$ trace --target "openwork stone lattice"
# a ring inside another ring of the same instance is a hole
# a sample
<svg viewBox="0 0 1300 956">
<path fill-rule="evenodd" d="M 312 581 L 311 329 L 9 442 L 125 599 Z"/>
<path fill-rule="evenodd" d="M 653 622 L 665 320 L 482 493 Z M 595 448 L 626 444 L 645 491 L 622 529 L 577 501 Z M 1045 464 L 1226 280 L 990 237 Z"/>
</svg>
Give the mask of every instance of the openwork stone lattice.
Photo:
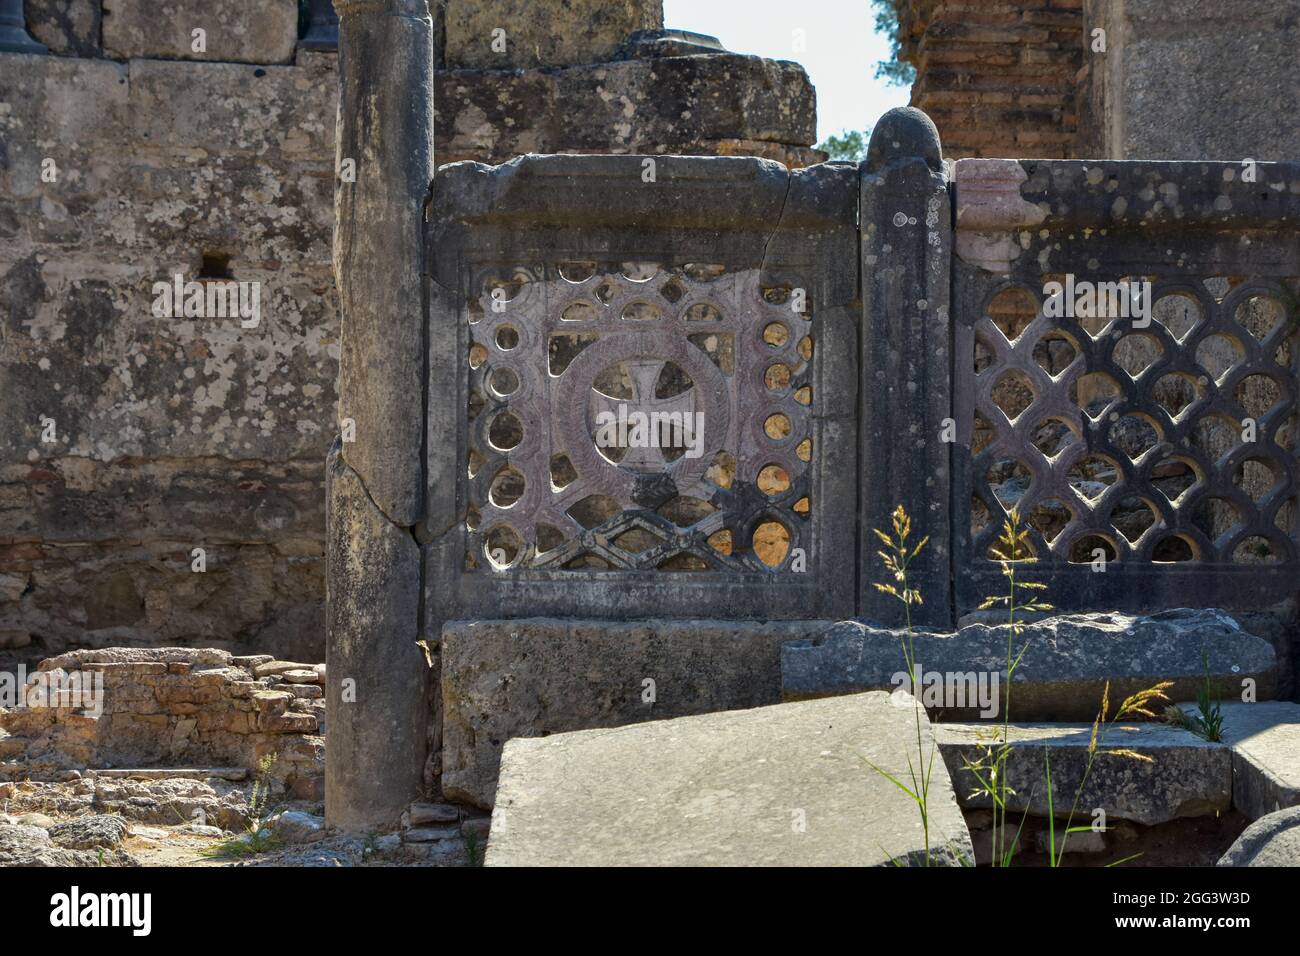
<svg viewBox="0 0 1300 956">
<path fill-rule="evenodd" d="M 1012 284 L 993 291 L 975 325 L 974 383 L 971 476 L 971 556 L 985 556 L 1000 530 L 1003 511 L 1017 505 L 1034 530 L 1030 532 L 1041 562 L 1093 563 L 1098 556 L 1123 563 L 1180 562 L 1217 565 L 1296 561 L 1296 299 L 1292 281 L 1220 277 L 1147 279 L 1152 282 L 1153 320 L 1145 328 L 1121 317 L 1051 318 L 1044 316 L 1041 290 Z"/>
<path fill-rule="evenodd" d="M 470 278 L 477 297 L 469 303 L 467 571 L 530 568 L 554 570 L 770 571 L 784 568 L 806 541 L 810 511 L 812 314 L 798 288 L 761 286 L 758 270 L 728 271 L 722 265 L 688 264 L 564 262 L 533 266 L 483 266 Z M 637 415 L 644 415 L 653 427 L 637 432 Z"/>
</svg>

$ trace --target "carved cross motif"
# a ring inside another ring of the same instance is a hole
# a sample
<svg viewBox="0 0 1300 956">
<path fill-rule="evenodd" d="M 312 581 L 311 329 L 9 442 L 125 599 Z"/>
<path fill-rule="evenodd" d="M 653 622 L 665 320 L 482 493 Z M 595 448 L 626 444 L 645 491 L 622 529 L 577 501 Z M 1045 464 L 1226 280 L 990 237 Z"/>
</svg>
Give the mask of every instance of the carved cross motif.
<svg viewBox="0 0 1300 956">
<path fill-rule="evenodd" d="M 662 471 L 667 460 L 662 452 L 666 448 L 688 449 L 699 430 L 695 413 L 694 385 L 686 391 L 672 397 L 661 399 L 655 397 L 655 385 L 668 362 L 663 360 L 637 359 L 623 362 L 631 381 L 631 399 L 612 398 L 593 388 L 591 394 L 591 413 L 598 445 L 626 448 L 626 454 L 619 463 L 620 467 L 643 473 Z M 617 436 L 617 441 L 600 441 L 602 435 Z"/>
</svg>

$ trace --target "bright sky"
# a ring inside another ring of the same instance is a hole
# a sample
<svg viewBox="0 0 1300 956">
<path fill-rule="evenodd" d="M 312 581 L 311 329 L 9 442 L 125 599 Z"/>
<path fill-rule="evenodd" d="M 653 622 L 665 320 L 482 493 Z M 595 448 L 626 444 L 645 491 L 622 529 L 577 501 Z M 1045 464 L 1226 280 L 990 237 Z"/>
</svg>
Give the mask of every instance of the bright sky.
<svg viewBox="0 0 1300 956">
<path fill-rule="evenodd" d="M 867 0 L 664 0 L 665 27 L 715 35 L 729 51 L 797 61 L 804 67 L 817 91 L 818 142 L 837 132 L 870 128 L 886 110 L 908 104 L 910 89 L 906 86 L 892 86 L 874 78 L 875 63 L 889 56 L 888 39 L 873 32 L 873 16 Z M 795 49 L 797 29 L 802 31 L 804 45 L 801 51 Z"/>
</svg>

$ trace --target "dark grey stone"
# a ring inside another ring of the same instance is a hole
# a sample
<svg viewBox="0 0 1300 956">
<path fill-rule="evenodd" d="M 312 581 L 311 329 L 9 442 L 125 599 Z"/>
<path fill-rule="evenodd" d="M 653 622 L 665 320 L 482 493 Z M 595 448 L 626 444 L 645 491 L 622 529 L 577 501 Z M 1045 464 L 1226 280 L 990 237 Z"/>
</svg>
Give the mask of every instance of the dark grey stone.
<svg viewBox="0 0 1300 956">
<path fill-rule="evenodd" d="M 1010 754 L 1006 769 L 1009 811 L 1048 816 L 1047 767 L 1050 760 L 1053 814 L 1065 819 L 1078 796 L 1073 825 L 1092 825 L 1094 810 L 1104 810 L 1107 820 L 1128 820 L 1147 825 L 1226 812 L 1232 804 L 1233 764 L 1231 751 L 1222 744 L 1209 743 L 1184 730 L 1153 723 L 1120 722 L 1108 728 L 1099 739 L 1098 750 L 1084 784 L 1092 735 L 1092 724 L 1011 724 L 1007 732 Z M 966 768 L 1000 746 L 1002 728 L 981 724 L 935 724 L 935 734 L 961 806 L 973 809 L 991 809 L 993 804 L 975 773 Z M 1138 754 L 1116 754 L 1117 749 Z"/>
<path fill-rule="evenodd" d="M 1027 624 L 1011 643 L 1014 656 L 1027 647 L 1016 672 L 1012 693 L 1012 720 L 1090 720 L 1096 716 L 1107 682 L 1113 704 L 1160 681 L 1174 681 L 1167 694 L 1173 701 L 1195 700 L 1204 682 L 1202 654 L 1206 652 L 1215 695 L 1239 699 L 1246 679 L 1254 680 L 1259 700 L 1272 698 L 1276 684 L 1276 660 L 1270 644 L 1246 632 L 1230 617 L 1219 611 L 1178 609 L 1141 617 L 1113 614 L 1066 615 Z M 809 641 L 789 643 L 782 651 L 783 698 L 788 700 L 897 687 L 895 676 L 906 672 L 902 647 L 905 631 L 845 620 Z M 1009 627 L 973 623 L 954 633 L 919 632 L 914 636 L 915 659 L 925 673 L 1005 674 Z M 947 717 L 975 718 L 977 709 L 969 707 L 944 710 Z"/>
<path fill-rule="evenodd" d="M 1003 510 L 1015 506 L 1024 518 L 1036 564 L 1022 566 L 1024 578 L 1051 584 L 1051 603 L 1068 610 L 1110 609 L 1131 612 L 1182 605 L 1256 611 L 1295 596 L 1300 553 L 1286 508 L 1295 491 L 1294 453 L 1285 431 L 1294 414 L 1293 324 L 1260 322 L 1258 304 L 1271 303 L 1283 316 L 1292 311 L 1300 265 L 1300 163 L 1174 162 L 1051 161 L 966 159 L 955 164 L 956 254 L 953 264 L 955 409 L 959 438 L 954 450 L 952 533 L 957 614 L 1002 590 L 1002 569 L 989 555 L 1001 531 Z M 1119 304 L 1101 315 L 1049 315 L 1047 281 L 1114 284 L 1125 278 L 1146 277 L 1150 321 Z M 1003 292 L 1020 295 L 1028 308 L 1010 342 L 991 313 Z M 1038 357 L 1048 342 L 1071 342 L 1072 361 L 1049 372 Z M 1018 408 L 1001 390 L 1011 380 L 1033 399 Z M 1073 439 L 1045 450 L 1043 435 L 1054 428 Z M 1180 382 L 1189 398 L 1176 407 L 1165 390 Z M 1108 556 L 1104 570 L 1092 564 L 1097 549 Z M 1232 425 L 1254 419 L 1254 435 Z"/>
<path fill-rule="evenodd" d="M 337 445 L 327 465 L 327 492 L 330 506 L 327 527 L 327 558 L 330 572 L 327 599 L 328 641 L 327 653 L 326 818 L 330 825 L 345 830 L 373 829 L 395 824 L 408 804 L 419 795 L 426 744 L 426 664 L 418 641 L 419 595 L 419 549 L 410 532 L 392 524 L 369 497 L 358 476 L 337 457 Z"/>
<path fill-rule="evenodd" d="M 1108 52 L 1093 56 L 1092 124 L 1096 127 L 1088 155 L 1135 160 L 1181 160 L 1246 158 L 1280 160 L 1300 157 L 1300 133 L 1289 110 L 1261 108 L 1262 104 L 1297 102 L 1300 97 L 1300 62 L 1294 52 L 1300 41 L 1300 14 L 1294 0 L 1237 0 L 1230 4 L 1214 4 L 1196 0 L 1128 0 L 1119 4 L 1101 0 L 1091 0 L 1086 6 L 1085 34 L 1100 26 L 1108 32 Z"/>
<path fill-rule="evenodd" d="M 858 490 L 858 562 L 861 569 L 878 567 L 879 542 L 869 529 L 890 530 L 890 513 L 901 504 L 913 517 L 913 546 L 926 534 L 949 525 L 952 444 L 943 440 L 944 427 L 952 415 L 950 277 L 952 248 L 950 200 L 937 130 L 924 112 L 905 106 L 888 111 L 873 130 L 860 181 L 860 266 L 863 286 L 859 434 L 862 475 Z M 923 591 L 925 603 L 913 609 L 916 622 L 952 626 L 950 544 L 947 534 L 935 534 L 911 565 L 912 585 Z M 859 614 L 879 618 L 895 612 L 894 600 L 869 587 L 859 588 Z"/>
<path fill-rule="evenodd" d="M 670 29 L 636 30 L 622 43 L 614 55 L 614 60 L 692 55 L 722 52 L 726 51 L 717 37 L 689 31 Z"/>
<path fill-rule="evenodd" d="M 1300 807 L 1293 807 L 1271 813 L 1255 821 L 1241 834 L 1216 865 L 1222 867 L 1271 867 L 1278 866 L 1295 867 L 1300 866 Z"/>
<path fill-rule="evenodd" d="M 337 178 L 334 262 L 341 307 L 339 419 L 355 421 L 355 441 L 345 444 L 343 456 L 360 477 L 375 504 L 391 521 L 408 528 L 419 520 L 423 499 L 423 412 L 420 401 L 425 379 L 422 303 L 422 252 L 417 241 L 428 187 L 434 171 L 432 25 L 425 0 L 392 0 L 379 4 L 340 0 L 339 113 L 336 174 L 347 159 L 355 163 L 355 183 Z"/>
<path fill-rule="evenodd" d="M 797 63 L 712 51 L 691 55 L 659 55 L 664 44 L 634 47 L 635 58 L 559 68 L 515 70 L 506 69 L 438 70 L 435 78 L 439 105 L 436 130 L 439 165 L 465 160 L 503 162 L 523 154 L 598 153 L 756 156 L 795 166 L 809 166 L 824 157 L 815 144 L 815 90 L 803 69 Z"/>
</svg>

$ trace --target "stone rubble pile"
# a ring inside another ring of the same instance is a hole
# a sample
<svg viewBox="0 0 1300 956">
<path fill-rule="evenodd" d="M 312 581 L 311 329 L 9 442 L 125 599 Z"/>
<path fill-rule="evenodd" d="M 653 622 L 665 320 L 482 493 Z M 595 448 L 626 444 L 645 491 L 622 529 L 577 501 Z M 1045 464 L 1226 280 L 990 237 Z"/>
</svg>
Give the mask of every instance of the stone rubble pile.
<svg viewBox="0 0 1300 956">
<path fill-rule="evenodd" d="M 264 758 L 274 757 L 269 776 L 299 800 L 323 800 L 325 666 L 279 661 L 268 655 L 237 656 L 213 648 L 111 648 L 73 651 L 41 662 L 27 680 L 28 693 L 18 707 L 0 710 L 0 779 L 55 779 L 85 768 L 230 766 L 256 772 Z M 84 689 L 75 701 L 33 691 L 59 686 Z"/>
</svg>

